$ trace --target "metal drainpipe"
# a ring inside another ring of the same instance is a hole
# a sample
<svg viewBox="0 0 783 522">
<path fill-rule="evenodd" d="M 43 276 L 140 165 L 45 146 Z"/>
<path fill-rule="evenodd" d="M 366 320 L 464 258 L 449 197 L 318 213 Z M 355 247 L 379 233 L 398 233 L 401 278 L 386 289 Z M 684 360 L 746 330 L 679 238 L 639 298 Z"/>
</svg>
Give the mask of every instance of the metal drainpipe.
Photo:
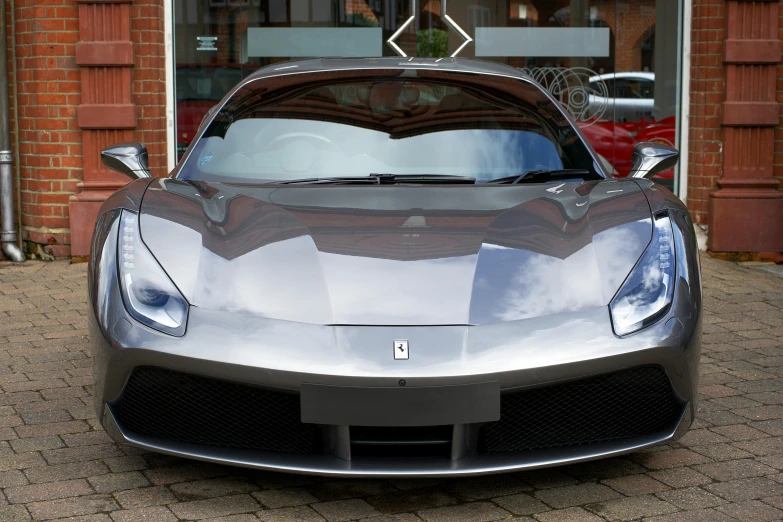
<svg viewBox="0 0 783 522">
<path fill-rule="evenodd" d="M 4 255 L 14 262 L 25 262 L 25 256 L 17 244 L 17 231 L 14 217 L 13 178 L 13 154 L 11 150 L 10 129 L 9 89 L 6 10 L 6 0 L 0 0 L 0 241 Z"/>
</svg>

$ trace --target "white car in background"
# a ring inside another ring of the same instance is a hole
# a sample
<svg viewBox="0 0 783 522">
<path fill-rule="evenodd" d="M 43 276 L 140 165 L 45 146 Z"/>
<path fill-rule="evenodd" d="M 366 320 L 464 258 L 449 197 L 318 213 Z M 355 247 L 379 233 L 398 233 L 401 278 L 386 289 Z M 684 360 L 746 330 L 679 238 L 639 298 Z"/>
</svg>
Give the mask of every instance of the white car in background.
<svg viewBox="0 0 783 522">
<path fill-rule="evenodd" d="M 590 93 L 607 93 L 606 96 L 595 94 L 588 94 L 589 112 L 590 116 L 612 120 L 616 122 L 629 122 L 652 117 L 654 108 L 654 90 L 655 74 L 651 72 L 622 72 L 603 74 L 591 77 L 589 81 Z"/>
</svg>

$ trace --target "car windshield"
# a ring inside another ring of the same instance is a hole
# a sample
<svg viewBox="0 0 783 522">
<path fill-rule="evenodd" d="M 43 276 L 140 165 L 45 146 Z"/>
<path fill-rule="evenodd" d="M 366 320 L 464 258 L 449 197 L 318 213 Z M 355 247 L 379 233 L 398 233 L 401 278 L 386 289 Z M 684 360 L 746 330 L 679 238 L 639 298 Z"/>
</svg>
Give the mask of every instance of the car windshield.
<svg viewBox="0 0 783 522">
<path fill-rule="evenodd" d="M 573 169 L 587 170 L 593 177 L 603 177 L 587 147 L 554 103 L 533 84 L 514 78 L 448 71 L 392 70 L 331 71 L 255 79 L 236 91 L 197 140 L 175 177 L 194 180 L 260 183 L 336 177 L 364 177 L 376 174 L 470 176 L 480 183 L 507 176 L 520 175 L 530 171 Z"/>
</svg>

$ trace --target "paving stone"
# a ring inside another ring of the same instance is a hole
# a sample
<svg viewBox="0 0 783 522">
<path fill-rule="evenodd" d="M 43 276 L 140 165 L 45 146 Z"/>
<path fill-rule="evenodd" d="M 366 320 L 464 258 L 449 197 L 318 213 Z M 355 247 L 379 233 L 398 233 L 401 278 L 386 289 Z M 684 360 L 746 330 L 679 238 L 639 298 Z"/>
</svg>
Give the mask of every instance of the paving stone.
<svg viewBox="0 0 783 522">
<path fill-rule="evenodd" d="M 738 425 L 722 426 L 711 428 L 712 431 L 721 435 L 733 441 L 739 441 L 754 440 L 767 437 L 770 435 L 760 430 L 756 429 L 744 424 L 740 424 Z"/>
<path fill-rule="evenodd" d="M 246 514 L 242 514 L 238 515 L 232 515 L 224 517 L 221 517 L 206 519 L 202 522 L 258 522 L 259 518 L 254 515 Z"/>
<path fill-rule="evenodd" d="M 627 496 L 640 495 L 655 493 L 667 490 L 669 486 L 646 475 L 640 474 L 626 476 L 609 479 L 602 481 L 602 483 Z"/>
<path fill-rule="evenodd" d="M 111 514 L 112 519 L 116 522 L 177 522 L 177 517 L 167 508 L 160 506 L 147 507 L 129 510 L 116 511 Z"/>
<path fill-rule="evenodd" d="M 653 517 L 645 519 L 645 522 L 738 522 L 738 519 L 717 511 L 711 508 L 707 509 L 697 510 L 676 513 L 672 514 Z"/>
<path fill-rule="evenodd" d="M 16 504 L 48 500 L 86 495 L 92 493 L 93 491 L 89 484 L 83 479 L 78 479 L 74 480 L 60 481 L 52 483 L 36 484 L 6 488 L 4 492 L 9 502 Z"/>
<path fill-rule="evenodd" d="M 717 507 L 716 510 L 742 520 L 744 522 L 766 522 L 783 520 L 783 511 L 771 506 L 755 500 L 748 500 L 750 501 L 738 502 Z"/>
<path fill-rule="evenodd" d="M 363 519 L 359 522 L 421 522 L 422 519 L 412 514 L 408 513 L 402 513 L 404 514 L 388 515 L 384 515 L 376 517 L 372 517 Z"/>
<path fill-rule="evenodd" d="M 459 501 L 454 496 L 441 489 L 435 488 L 424 488 L 420 489 L 397 491 L 391 491 L 378 495 L 367 497 L 365 500 L 382 513 L 397 513 L 409 511 L 415 511 L 455 504 Z"/>
<path fill-rule="evenodd" d="M 727 501 L 701 488 L 692 487 L 662 492 L 657 495 L 661 499 L 670 503 L 684 510 L 691 510 L 714 507 L 726 503 Z"/>
<path fill-rule="evenodd" d="M 451 506 L 419 511 L 418 515 L 427 522 L 487 522 L 504 519 L 510 516 L 509 512 L 488 502 L 473 502 L 455 506 Z"/>
<path fill-rule="evenodd" d="M 18 453 L 23 452 L 38 451 L 64 447 L 66 445 L 58 435 L 50 435 L 48 436 L 23 438 L 9 441 L 12 448 Z"/>
<path fill-rule="evenodd" d="M 139 488 L 115 493 L 114 497 L 124 509 L 132 509 L 149 506 L 169 504 L 177 502 L 176 498 L 167 488 L 160 486 L 152 486 L 154 487 Z"/>
<path fill-rule="evenodd" d="M 725 482 L 709 484 L 701 486 L 706 490 L 711 492 L 729 501 L 735 502 L 773 496 L 783 494 L 783 484 L 766 477 L 756 477 L 758 478 L 743 479 Z"/>
<path fill-rule="evenodd" d="M 310 506 L 325 518 L 330 521 L 343 521 L 369 517 L 382 514 L 379 511 L 362 499 L 349 499 L 345 500 L 340 500 L 318 503 Z"/>
<path fill-rule="evenodd" d="M 258 487 L 247 481 L 223 477 L 225 478 L 218 478 L 173 484 L 169 489 L 181 500 L 192 500 L 216 497 L 220 497 L 256 491 Z"/>
<path fill-rule="evenodd" d="M 380 494 L 394 489 L 387 483 L 376 480 L 335 480 L 333 481 L 313 484 L 307 488 L 313 495 L 322 501 L 328 501 L 337 500 L 355 497 L 363 497 Z"/>
<path fill-rule="evenodd" d="M 61 437 L 67 446 L 72 447 L 108 444 L 114 443 L 113 442 L 110 437 L 103 431 L 96 431 L 92 432 L 88 432 L 75 434 L 65 434 Z"/>
<path fill-rule="evenodd" d="M 691 449 L 696 452 L 714 461 L 722 462 L 725 461 L 733 461 L 746 458 L 751 458 L 755 455 L 749 452 L 728 444 L 717 444 L 719 445 L 703 446 L 692 446 Z"/>
<path fill-rule="evenodd" d="M 254 511 L 260 508 L 259 504 L 249 495 L 234 495 L 225 497 L 213 498 L 172 504 L 168 506 L 176 516 L 182 519 L 199 519 L 223 516 Z"/>
<path fill-rule="evenodd" d="M 86 496 L 68 498 L 30 503 L 26 506 L 35 520 L 46 520 L 92 514 L 114 510 L 120 508 L 112 497 L 107 495 L 92 495 Z"/>
<path fill-rule="evenodd" d="M 634 455 L 634 460 L 649 469 L 654 470 L 658 470 L 676 468 L 709 462 L 709 458 L 685 448 L 680 449 L 666 450 L 653 453 L 647 453 Z"/>
<path fill-rule="evenodd" d="M 92 515 L 83 515 L 58 519 L 57 518 L 57 522 L 113 522 L 109 515 L 105 514 L 94 514 Z"/>
<path fill-rule="evenodd" d="M 622 496 L 610 488 L 604 485 L 592 483 L 584 483 L 578 485 L 568 486 L 538 491 L 535 492 L 535 496 L 547 504 L 554 508 L 562 508 L 576 506 L 614 499 Z"/>
<path fill-rule="evenodd" d="M 596 503 L 585 506 L 588 510 L 592 511 L 599 515 L 611 520 L 626 521 L 634 520 L 645 517 L 649 517 L 672 513 L 679 510 L 677 507 L 652 495 L 640 495 L 637 496 Z"/>
<path fill-rule="evenodd" d="M 32 467 L 44 465 L 46 464 L 44 460 L 38 452 L 33 452 L 15 453 L 10 449 L 6 450 L 0 450 L 0 471 L 6 471 L 14 469 L 24 469 Z"/>
<path fill-rule="evenodd" d="M 565 473 L 559 469 L 545 469 L 519 474 L 520 479 L 529 484 L 535 489 L 546 489 L 578 484 L 580 481 L 570 475 Z"/>
<path fill-rule="evenodd" d="M 315 503 L 319 500 L 303 488 L 286 488 L 284 489 L 265 490 L 253 493 L 252 495 L 260 503 L 267 508 L 276 508 L 296 506 Z"/>
<path fill-rule="evenodd" d="M 493 499 L 495 503 L 512 513 L 516 515 L 530 515 L 551 510 L 547 505 L 534 498 L 530 495 L 525 493 L 501 497 Z"/>
<path fill-rule="evenodd" d="M 712 479 L 703 474 L 686 467 L 650 472 L 649 476 L 674 488 L 680 488 L 711 483 Z"/>
<path fill-rule="evenodd" d="M 150 482 L 155 485 L 171 484 L 175 483 L 214 477 L 228 474 L 227 470 L 223 467 L 207 465 L 201 463 L 191 462 L 186 463 L 180 460 L 181 464 L 176 466 L 148 469 L 143 472 Z"/>
<path fill-rule="evenodd" d="M 783 435 L 783 419 L 774 419 L 766 421 L 750 422 L 748 425 L 765 433 L 772 436 L 779 436 Z"/>
<path fill-rule="evenodd" d="M 0 521 L 5 522 L 27 522 L 33 520 L 24 505 L 15 505 L 13 506 L 0 506 Z"/>
<path fill-rule="evenodd" d="M 149 482 L 142 474 L 136 471 L 121 473 L 111 473 L 88 478 L 89 482 L 96 492 L 101 493 L 110 493 L 118 491 L 131 489 L 148 486 Z"/>
<path fill-rule="evenodd" d="M 101 460 L 109 467 L 112 472 L 122 472 L 148 469 L 148 463 L 140 456 L 123 456 L 119 457 L 105 458 Z"/>
<path fill-rule="evenodd" d="M 777 473 L 775 469 L 750 459 L 744 459 L 731 461 L 707 464 L 696 466 L 696 470 L 719 481 L 726 481 L 772 474 Z"/>
<path fill-rule="evenodd" d="M 751 453 L 757 455 L 763 456 L 773 454 L 779 454 L 783 453 L 783 437 L 772 437 L 768 438 L 748 441 L 743 441 L 734 443 L 733 446 Z"/>
<path fill-rule="evenodd" d="M 102 463 L 98 461 L 91 461 L 89 462 L 75 463 L 31 468 L 24 471 L 28 479 L 32 483 L 39 483 L 90 477 L 109 472 L 107 467 Z"/>
<path fill-rule="evenodd" d="M 326 520 L 311 508 L 306 506 L 299 506 L 293 507 L 261 511 L 256 514 L 259 519 L 264 522 L 321 522 Z"/>
<path fill-rule="evenodd" d="M 600 522 L 605 520 L 579 507 L 572 507 L 570 508 L 562 509 L 536 514 L 535 519 L 541 522 Z"/>
<path fill-rule="evenodd" d="M 25 475 L 21 471 L 17 470 L 9 470 L 11 471 L 0 472 L 0 488 L 8 488 L 14 486 L 22 486 L 28 484 L 28 481 Z"/>
</svg>

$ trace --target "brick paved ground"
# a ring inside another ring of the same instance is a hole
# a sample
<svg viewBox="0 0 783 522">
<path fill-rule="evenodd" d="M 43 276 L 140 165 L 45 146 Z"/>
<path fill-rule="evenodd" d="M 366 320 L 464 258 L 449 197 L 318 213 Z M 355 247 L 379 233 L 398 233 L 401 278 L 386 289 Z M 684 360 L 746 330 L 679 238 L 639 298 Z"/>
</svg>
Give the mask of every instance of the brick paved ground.
<svg viewBox="0 0 783 522">
<path fill-rule="evenodd" d="M 606 520 L 703 521 L 783 521 L 783 278 L 769 272 L 705 258 L 702 263 L 706 298 L 700 412 L 696 425 L 684 440 L 620 458 L 552 469 L 470 479 L 428 480 L 328 480 L 202 464 L 116 445 L 99 429 L 90 406 L 90 363 L 86 340 L 85 265 L 31 262 L 20 266 L 0 265 L 0 521 L 66 519 L 88 522 L 165 521 L 206 519 L 236 522 L 257 521 L 375 520 L 379 522 L 524 520 L 585 522 Z"/>
</svg>

